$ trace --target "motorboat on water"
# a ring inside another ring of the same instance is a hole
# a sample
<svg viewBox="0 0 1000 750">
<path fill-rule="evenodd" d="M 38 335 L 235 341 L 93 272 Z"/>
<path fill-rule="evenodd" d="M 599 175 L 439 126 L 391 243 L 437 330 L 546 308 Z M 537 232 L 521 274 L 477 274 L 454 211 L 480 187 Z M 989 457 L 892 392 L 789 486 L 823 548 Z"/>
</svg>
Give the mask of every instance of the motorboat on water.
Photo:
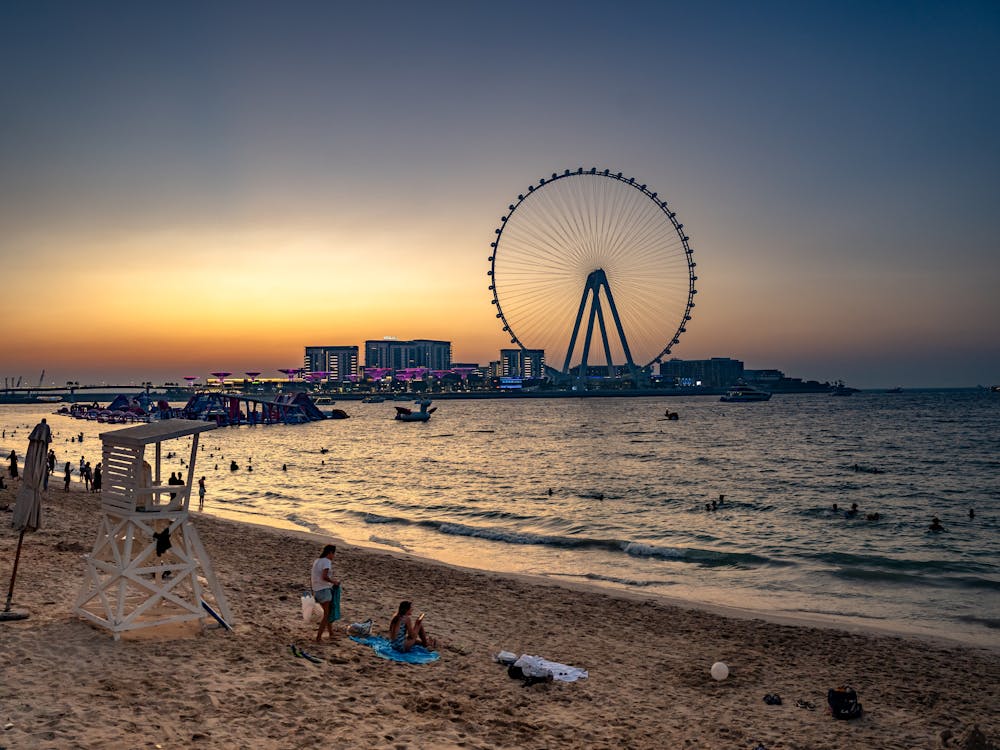
<svg viewBox="0 0 1000 750">
<path fill-rule="evenodd" d="M 369 403 L 367 404 L 376 403 L 383 403 L 386 399 L 382 396 L 373 394 L 365 397 L 361 399 L 361 403 Z"/>
<path fill-rule="evenodd" d="M 751 402 L 766 401 L 770 399 L 772 395 L 770 392 L 765 391 L 746 385 L 738 385 L 732 387 L 726 394 L 720 397 L 720 401 L 725 402 Z"/>
<path fill-rule="evenodd" d="M 436 409 L 436 407 L 430 407 L 431 401 L 427 399 L 423 399 L 414 403 L 420 407 L 418 411 L 414 411 L 406 407 L 396 406 L 396 412 L 395 419 L 406 422 L 425 422 L 429 420 L 431 415 Z"/>
<path fill-rule="evenodd" d="M 850 396 L 859 391 L 859 389 L 849 387 L 844 384 L 843 381 L 838 381 L 831 387 L 830 394 L 833 396 L 840 396 L 838 397 Z"/>
</svg>

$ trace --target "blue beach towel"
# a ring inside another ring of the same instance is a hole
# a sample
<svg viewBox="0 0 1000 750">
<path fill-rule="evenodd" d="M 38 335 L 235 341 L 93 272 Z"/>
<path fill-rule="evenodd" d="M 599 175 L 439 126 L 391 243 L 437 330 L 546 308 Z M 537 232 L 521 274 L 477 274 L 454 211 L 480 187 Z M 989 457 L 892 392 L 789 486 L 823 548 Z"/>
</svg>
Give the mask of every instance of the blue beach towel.
<svg viewBox="0 0 1000 750">
<path fill-rule="evenodd" d="M 386 638 L 381 636 L 351 636 L 351 640 L 361 644 L 370 646 L 379 657 L 389 660 L 414 664 L 423 664 L 436 661 L 440 658 L 437 652 L 429 651 L 421 645 L 414 645 L 408 652 L 401 652 L 394 649 Z"/>
</svg>

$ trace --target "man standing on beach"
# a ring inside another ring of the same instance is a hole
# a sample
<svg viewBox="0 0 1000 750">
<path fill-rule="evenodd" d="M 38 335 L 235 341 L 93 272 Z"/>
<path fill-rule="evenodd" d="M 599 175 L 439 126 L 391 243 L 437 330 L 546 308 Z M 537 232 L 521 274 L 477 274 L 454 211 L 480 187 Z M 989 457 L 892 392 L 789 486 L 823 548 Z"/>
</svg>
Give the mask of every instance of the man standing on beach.
<svg viewBox="0 0 1000 750">
<path fill-rule="evenodd" d="M 340 586 L 339 581 L 332 576 L 332 563 L 336 550 L 336 545 L 326 545 L 323 549 L 321 555 L 313 564 L 311 574 L 311 583 L 315 599 L 323 607 L 323 613 L 319 625 L 316 638 L 317 643 L 321 642 L 324 629 L 328 631 L 331 641 L 333 637 L 333 630 L 330 615 L 333 598 L 333 589 Z"/>
<path fill-rule="evenodd" d="M 199 512 L 203 511 L 204 506 L 204 502 L 206 491 L 206 477 L 202 476 L 198 482 L 198 486 L 199 506 L 198 508 Z"/>
</svg>

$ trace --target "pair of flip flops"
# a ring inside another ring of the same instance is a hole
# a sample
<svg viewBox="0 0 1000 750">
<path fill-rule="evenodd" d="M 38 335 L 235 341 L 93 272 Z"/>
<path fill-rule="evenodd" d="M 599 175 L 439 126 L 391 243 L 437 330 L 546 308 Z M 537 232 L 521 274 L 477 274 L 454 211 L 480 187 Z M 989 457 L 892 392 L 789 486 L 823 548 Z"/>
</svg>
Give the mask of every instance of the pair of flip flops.
<svg viewBox="0 0 1000 750">
<path fill-rule="evenodd" d="M 323 663 L 322 659 L 306 652 L 294 644 L 290 644 L 289 648 L 292 655 L 301 658 L 303 658 L 313 663 L 318 664 Z"/>
<path fill-rule="evenodd" d="M 763 697 L 763 702 L 768 705 L 781 705 L 782 701 L 781 697 L 777 694 L 768 694 Z"/>
<path fill-rule="evenodd" d="M 813 703 L 800 699 L 796 701 L 796 707 L 802 708 L 810 711 L 815 710 L 816 706 Z"/>
</svg>

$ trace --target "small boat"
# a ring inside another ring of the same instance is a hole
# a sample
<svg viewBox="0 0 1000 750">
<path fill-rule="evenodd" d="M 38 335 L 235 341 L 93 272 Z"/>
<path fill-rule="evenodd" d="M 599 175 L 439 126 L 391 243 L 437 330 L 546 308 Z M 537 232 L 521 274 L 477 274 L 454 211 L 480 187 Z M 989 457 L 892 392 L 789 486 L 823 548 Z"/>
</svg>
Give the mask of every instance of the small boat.
<svg viewBox="0 0 1000 750">
<path fill-rule="evenodd" d="M 850 396 L 859 391 L 859 389 L 849 387 L 844 384 L 843 381 L 838 381 L 831 387 L 830 394 L 833 396 L 843 397 Z"/>
<path fill-rule="evenodd" d="M 424 399 L 416 402 L 420 407 L 419 411 L 415 412 L 406 407 L 395 406 L 396 412 L 395 419 L 406 422 L 416 422 L 418 421 L 425 422 L 429 420 L 431 415 L 436 409 L 436 407 L 429 408 L 432 401 Z"/>
<path fill-rule="evenodd" d="M 36 397 L 37 401 L 41 402 L 50 403 L 54 403 L 62 401 L 64 397 L 57 395 L 40 395 Z"/>
<path fill-rule="evenodd" d="M 369 403 L 367 404 L 376 403 L 383 403 L 385 399 L 382 396 L 373 394 L 365 397 L 361 401 L 361 403 Z"/>
<path fill-rule="evenodd" d="M 772 394 L 769 392 L 745 385 L 733 386 L 724 396 L 720 397 L 720 401 L 725 402 L 751 402 L 766 401 L 770 399 Z"/>
<path fill-rule="evenodd" d="M 679 414 L 676 412 L 671 412 L 668 408 L 665 412 L 664 416 L 667 420 L 674 421 L 679 420 Z"/>
<path fill-rule="evenodd" d="M 887 388 L 886 393 L 895 394 L 902 393 L 902 388 L 900 387 L 894 387 L 889 389 L 888 390 Z"/>
</svg>

